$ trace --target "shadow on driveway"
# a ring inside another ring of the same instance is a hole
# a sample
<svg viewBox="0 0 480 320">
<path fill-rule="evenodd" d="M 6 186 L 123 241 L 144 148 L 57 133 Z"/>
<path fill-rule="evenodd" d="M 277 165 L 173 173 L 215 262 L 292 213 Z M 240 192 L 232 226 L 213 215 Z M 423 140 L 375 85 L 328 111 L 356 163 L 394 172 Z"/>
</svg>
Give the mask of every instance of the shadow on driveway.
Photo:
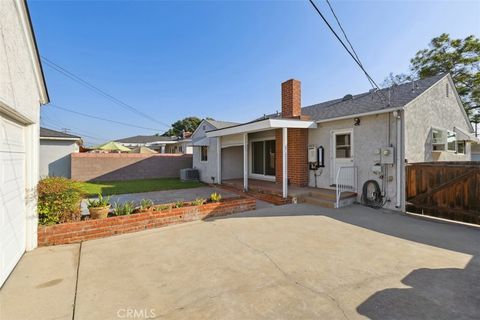
<svg viewBox="0 0 480 320">
<path fill-rule="evenodd" d="M 480 228 L 471 227 L 443 222 L 431 221 L 388 210 L 376 210 L 358 205 L 337 209 L 321 208 L 305 205 L 288 205 L 276 210 L 260 210 L 243 213 L 233 216 L 220 217 L 212 219 L 221 219 L 313 215 L 320 215 L 349 224 L 387 235 L 440 248 L 472 255 L 471 259 L 464 269 L 456 268 L 435 269 L 423 268 L 415 269 L 402 279 L 402 283 L 411 288 L 391 288 L 378 291 L 369 297 L 357 307 L 357 312 L 371 319 L 480 319 Z"/>
</svg>

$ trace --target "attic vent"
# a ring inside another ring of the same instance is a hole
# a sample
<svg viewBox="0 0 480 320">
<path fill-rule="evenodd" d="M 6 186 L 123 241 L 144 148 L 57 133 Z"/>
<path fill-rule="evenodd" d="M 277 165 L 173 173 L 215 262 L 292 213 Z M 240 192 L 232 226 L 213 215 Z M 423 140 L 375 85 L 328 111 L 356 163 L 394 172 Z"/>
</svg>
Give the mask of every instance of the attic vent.
<svg viewBox="0 0 480 320">
<path fill-rule="evenodd" d="M 351 100 L 353 99 L 353 95 L 352 94 L 348 94 L 344 96 L 342 100 L 343 101 Z"/>
</svg>

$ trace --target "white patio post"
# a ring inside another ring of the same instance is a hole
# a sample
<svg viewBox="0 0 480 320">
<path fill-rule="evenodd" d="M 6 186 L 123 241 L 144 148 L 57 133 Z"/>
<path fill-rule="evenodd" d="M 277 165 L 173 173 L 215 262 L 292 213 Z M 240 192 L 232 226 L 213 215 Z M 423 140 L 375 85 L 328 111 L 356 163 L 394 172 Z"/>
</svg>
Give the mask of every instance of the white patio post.
<svg viewBox="0 0 480 320">
<path fill-rule="evenodd" d="M 217 147 L 216 153 L 217 171 L 217 184 L 221 184 L 222 181 L 221 176 L 221 137 L 217 137 L 217 142 L 216 149 Z"/>
<path fill-rule="evenodd" d="M 248 133 L 244 133 L 243 136 L 243 152 L 244 150 L 243 157 L 243 168 L 244 186 L 244 190 L 247 191 L 248 191 Z"/>
<path fill-rule="evenodd" d="M 287 198 L 288 194 L 288 165 L 287 161 L 288 157 L 287 158 L 288 148 L 288 140 L 287 131 L 288 129 L 284 127 L 283 129 L 282 127 L 282 150 L 283 148 L 282 157 L 282 175 L 283 173 L 282 180 L 283 194 L 283 198 Z"/>
</svg>

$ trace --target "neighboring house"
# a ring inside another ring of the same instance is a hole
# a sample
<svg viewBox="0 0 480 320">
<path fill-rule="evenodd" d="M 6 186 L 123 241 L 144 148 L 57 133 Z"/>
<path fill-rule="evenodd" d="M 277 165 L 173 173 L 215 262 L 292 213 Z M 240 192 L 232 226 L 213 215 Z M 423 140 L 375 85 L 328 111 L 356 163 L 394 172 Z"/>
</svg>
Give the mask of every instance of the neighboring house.
<svg viewBox="0 0 480 320">
<path fill-rule="evenodd" d="M 474 161 L 480 161 L 480 143 L 473 143 L 471 147 L 471 160 Z"/>
<path fill-rule="evenodd" d="M 114 141 L 132 149 L 136 147 L 143 146 L 147 147 L 160 153 L 177 153 L 192 154 L 193 150 L 191 144 L 191 139 L 187 138 L 183 139 L 178 137 L 169 137 L 157 135 L 148 136 L 140 135 L 121 139 Z"/>
<path fill-rule="evenodd" d="M 197 129 L 193 136 L 193 144 L 204 147 L 194 148 L 194 167 L 200 169 L 201 181 L 218 183 L 230 179 L 242 179 L 244 188 L 248 189 L 249 179 L 271 181 L 281 185 L 283 196 L 287 197 L 289 187 L 313 187 L 336 190 L 336 186 L 347 187 L 358 192 L 357 201 L 361 199 L 361 188 L 368 179 L 377 181 L 381 189 L 386 208 L 405 210 L 405 187 L 404 170 L 406 162 L 447 161 L 468 161 L 472 157 L 470 153 L 473 129 L 461 103 L 450 75 L 442 75 L 377 91 L 372 90 L 358 95 L 347 95 L 341 98 L 301 108 L 301 90 L 299 80 L 290 80 L 282 84 L 282 112 L 266 116 L 251 122 L 223 127 L 217 127 L 204 120 L 202 132 Z"/>
<path fill-rule="evenodd" d="M 40 106 L 49 102 L 49 100 L 32 26 L 26 2 L 19 0 L 2 0 L 0 4 L 0 286 L 2 285 L 25 251 L 37 247 L 37 237 L 38 217 L 36 209 L 36 188 L 39 177 L 39 124 Z"/>
<path fill-rule="evenodd" d="M 40 177 L 42 178 L 48 176 L 60 176 L 70 178 L 71 176 L 71 153 L 79 152 L 79 146 L 81 145 L 82 141 L 81 137 L 45 128 L 40 128 Z"/>
</svg>

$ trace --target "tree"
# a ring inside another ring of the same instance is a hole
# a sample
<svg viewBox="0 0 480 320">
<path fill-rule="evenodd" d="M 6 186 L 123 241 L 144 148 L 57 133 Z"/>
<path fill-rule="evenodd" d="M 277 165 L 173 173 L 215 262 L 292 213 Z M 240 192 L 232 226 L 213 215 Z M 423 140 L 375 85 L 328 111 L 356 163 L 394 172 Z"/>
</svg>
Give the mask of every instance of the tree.
<svg viewBox="0 0 480 320">
<path fill-rule="evenodd" d="M 412 60 L 410 68 L 414 79 L 422 79 L 444 73 L 450 73 L 452 77 L 459 95 L 468 114 L 472 117 L 477 113 L 474 108 L 480 104 L 480 40 L 473 35 L 469 36 L 464 39 L 451 39 L 448 34 L 444 33 L 439 36 L 432 39 L 429 45 L 429 48 L 418 51 Z M 394 78 L 397 76 L 389 76 Z"/>
<path fill-rule="evenodd" d="M 391 71 L 389 75 L 389 76 L 385 78 L 381 85 L 384 88 L 393 86 L 394 85 L 398 85 L 409 82 L 413 80 L 413 76 L 401 73 L 403 74 L 394 75 Z"/>
<path fill-rule="evenodd" d="M 191 116 L 193 117 L 187 117 L 181 120 L 176 121 L 172 124 L 172 128 L 167 131 L 162 135 L 164 136 L 181 136 L 183 131 L 188 132 L 194 132 L 196 128 L 197 128 L 201 121 L 202 120 L 197 117 Z"/>
</svg>

